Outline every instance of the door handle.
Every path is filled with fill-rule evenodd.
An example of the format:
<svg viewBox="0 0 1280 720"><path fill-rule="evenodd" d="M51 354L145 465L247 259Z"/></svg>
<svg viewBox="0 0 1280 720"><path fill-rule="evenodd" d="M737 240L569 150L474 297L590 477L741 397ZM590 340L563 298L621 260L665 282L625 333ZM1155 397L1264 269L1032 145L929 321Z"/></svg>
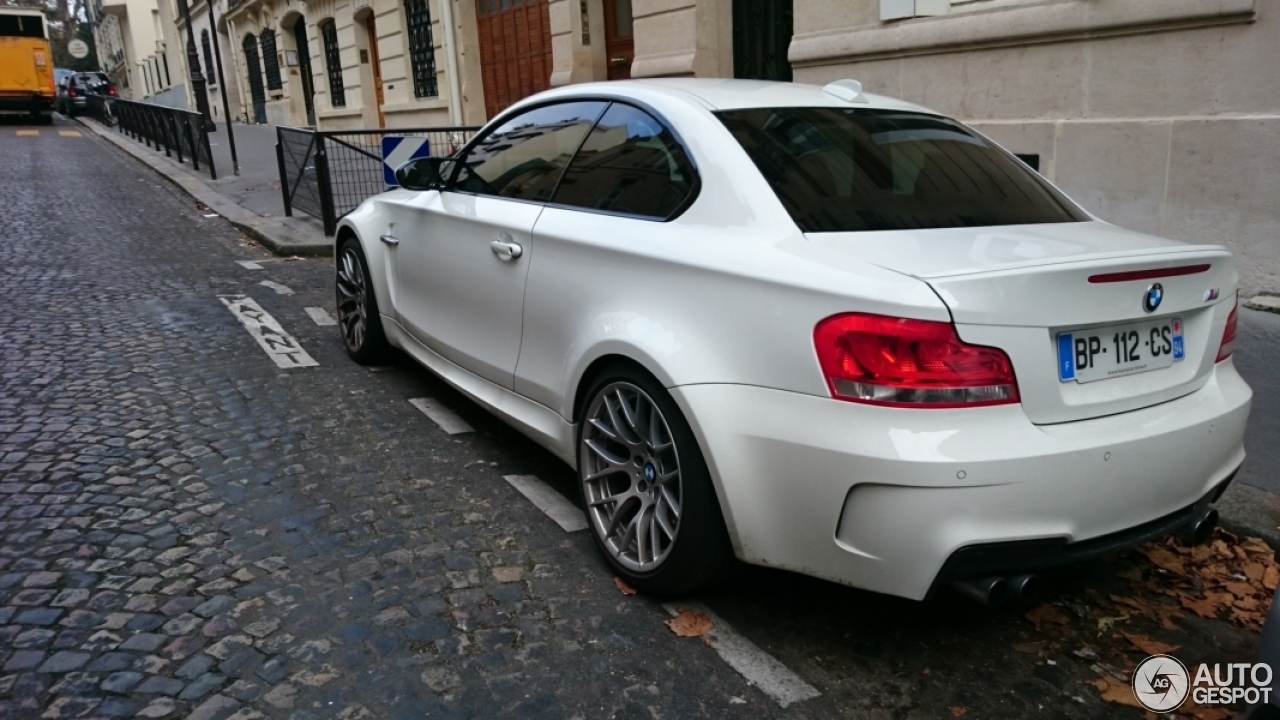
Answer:
<svg viewBox="0 0 1280 720"><path fill-rule="evenodd" d="M489 245L493 253L499 257L502 261L512 261L522 256L523 252L522 246L515 242L499 240L492 240Z"/></svg>
<svg viewBox="0 0 1280 720"><path fill-rule="evenodd" d="M609 63L615 66L619 66L628 64L628 57L624 56L616 56L609 59Z"/></svg>
<svg viewBox="0 0 1280 720"><path fill-rule="evenodd" d="M398 245L400 241L394 235L385 234L380 236L380 240L387 245L394 246Z"/></svg>

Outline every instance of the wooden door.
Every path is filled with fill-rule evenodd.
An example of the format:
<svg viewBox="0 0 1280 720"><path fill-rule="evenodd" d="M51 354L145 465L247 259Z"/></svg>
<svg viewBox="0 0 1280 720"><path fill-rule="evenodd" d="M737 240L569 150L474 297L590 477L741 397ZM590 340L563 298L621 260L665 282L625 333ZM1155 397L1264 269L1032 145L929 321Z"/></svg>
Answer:
<svg viewBox="0 0 1280 720"><path fill-rule="evenodd" d="M607 80L629 79L631 75L631 66L634 56L633 22L632 13L632 0L603 0L605 27L605 37L607 57Z"/></svg>
<svg viewBox="0 0 1280 720"><path fill-rule="evenodd" d="M548 89L552 65L548 0L477 0L477 19L482 77L487 117L492 118L515 102L529 95Z"/></svg>
<svg viewBox="0 0 1280 720"><path fill-rule="evenodd" d="M381 71L375 17L371 14L366 18L366 23L369 60L371 69L379 129L385 127L385 119L383 111L384 94L381 76Z"/></svg>

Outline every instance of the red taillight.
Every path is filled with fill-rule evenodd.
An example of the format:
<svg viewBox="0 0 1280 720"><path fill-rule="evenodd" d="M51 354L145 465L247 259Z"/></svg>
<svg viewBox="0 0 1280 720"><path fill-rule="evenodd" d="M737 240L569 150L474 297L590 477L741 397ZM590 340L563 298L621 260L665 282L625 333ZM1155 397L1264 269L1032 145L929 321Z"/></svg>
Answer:
<svg viewBox="0 0 1280 720"><path fill-rule="evenodd" d="M1232 355L1234 343L1236 337L1238 321L1238 291L1233 298L1232 308L1229 314L1218 353L1217 352L1216 362L1220 362L1226 359Z"/></svg>
<svg viewBox="0 0 1280 720"><path fill-rule="evenodd" d="M71 97L76 97L77 94L75 88L69 86L67 90L68 96Z"/></svg>
<svg viewBox="0 0 1280 720"><path fill-rule="evenodd" d="M113 86L109 86L108 91L108 95L111 96L116 96L116 88Z"/></svg>
<svg viewBox="0 0 1280 720"><path fill-rule="evenodd" d="M820 322L814 330L814 341L819 361L833 398L887 406L946 408L1016 403L1019 399L1015 376L1008 356L999 349L965 344L950 323L895 318L875 315L852 313L833 316Z"/></svg>

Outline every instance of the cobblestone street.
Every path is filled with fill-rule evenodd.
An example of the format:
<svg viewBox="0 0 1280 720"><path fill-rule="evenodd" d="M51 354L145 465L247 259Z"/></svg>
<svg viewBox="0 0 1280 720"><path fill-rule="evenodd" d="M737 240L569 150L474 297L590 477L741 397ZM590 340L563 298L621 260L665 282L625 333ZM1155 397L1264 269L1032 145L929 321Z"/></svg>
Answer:
<svg viewBox="0 0 1280 720"><path fill-rule="evenodd" d="M35 136L16 136L17 125L0 125L0 207L7 213L0 255L0 637L0 718L139 717L248 718L759 718L1138 718L1139 711L1104 702L1087 682L1110 669L1128 672L1143 654L1120 648L1091 598L1119 594L1133 571L1154 572L1137 553L1046 575L1046 597L1075 612L1085 631L1049 636L1018 612L994 612L948 597L911 603L768 569L746 569L727 586L701 598L723 631L719 645L672 634L662 603L621 593L586 532L566 532L503 478L534 475L576 503L573 471L406 359L372 369L351 362L321 309L333 313L331 261L276 259L119 150L61 118ZM1259 643L1255 630L1191 615L1170 628L1137 628L1176 644L1191 661L1251 661ZM734 638L747 640L818 693L788 704L745 679L729 662ZM314 360L314 367L279 367L222 300L249 296ZM424 398L457 414L473 431L449 434L409 401Z"/></svg>

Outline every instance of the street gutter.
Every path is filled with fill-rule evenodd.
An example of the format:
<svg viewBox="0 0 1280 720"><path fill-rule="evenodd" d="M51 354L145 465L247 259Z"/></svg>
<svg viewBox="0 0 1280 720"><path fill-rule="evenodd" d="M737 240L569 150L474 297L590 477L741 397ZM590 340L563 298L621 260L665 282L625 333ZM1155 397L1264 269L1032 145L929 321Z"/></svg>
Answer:
<svg viewBox="0 0 1280 720"><path fill-rule="evenodd" d="M217 214L239 230L260 243L274 254L282 256L333 256L333 241L300 220L292 218L269 218L258 215L218 192L167 157L98 123L76 118L75 120L98 136L113 144L169 181Z"/></svg>

